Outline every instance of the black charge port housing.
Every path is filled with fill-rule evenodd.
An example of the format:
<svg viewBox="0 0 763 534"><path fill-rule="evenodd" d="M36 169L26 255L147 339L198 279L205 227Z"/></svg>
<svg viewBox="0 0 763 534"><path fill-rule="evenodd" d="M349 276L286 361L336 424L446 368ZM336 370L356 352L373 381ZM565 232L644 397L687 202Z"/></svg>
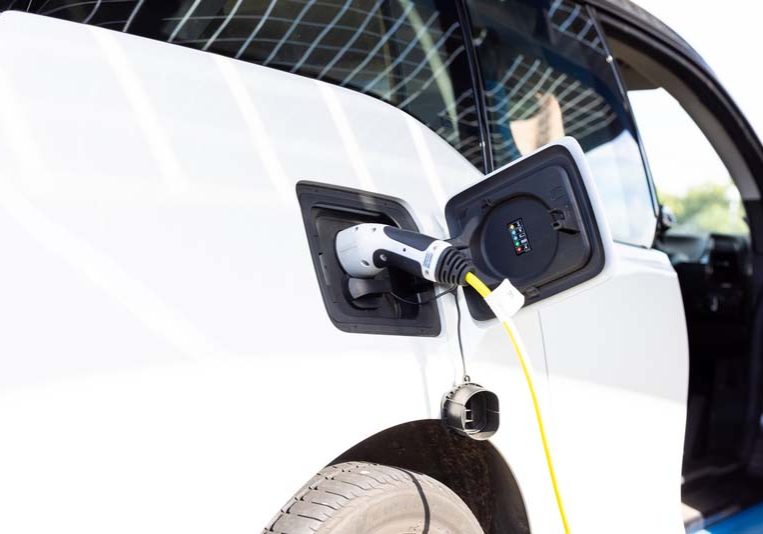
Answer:
<svg viewBox="0 0 763 534"><path fill-rule="evenodd" d="M328 315L334 325L342 331L354 333L432 337L441 334L441 324L433 284L401 269L389 268L370 279L350 278L341 267L335 245L337 233L356 224L369 223L383 224L414 232L419 231L413 218L400 200L392 197L318 182L300 181L296 187L317 282ZM393 297L392 292L405 300Z"/></svg>

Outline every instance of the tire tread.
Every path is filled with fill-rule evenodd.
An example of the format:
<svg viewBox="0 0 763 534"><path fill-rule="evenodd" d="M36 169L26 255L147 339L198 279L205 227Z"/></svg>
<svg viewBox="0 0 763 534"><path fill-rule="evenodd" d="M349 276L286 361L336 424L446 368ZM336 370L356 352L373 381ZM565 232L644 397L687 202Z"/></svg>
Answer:
<svg viewBox="0 0 763 534"><path fill-rule="evenodd" d="M419 484L429 490L439 491L460 503L460 499L445 486L425 475L384 465L360 462L347 462L326 467L319 472L296 493L281 509L262 532L266 534L313 534L319 531L322 525L345 508L381 492L390 491L413 483L412 477Z"/></svg>

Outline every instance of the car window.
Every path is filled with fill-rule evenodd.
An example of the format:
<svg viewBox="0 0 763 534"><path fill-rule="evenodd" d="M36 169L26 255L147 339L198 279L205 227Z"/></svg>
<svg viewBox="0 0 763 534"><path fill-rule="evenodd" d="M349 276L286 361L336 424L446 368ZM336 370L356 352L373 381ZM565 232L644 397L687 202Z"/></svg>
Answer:
<svg viewBox="0 0 763 534"><path fill-rule="evenodd" d="M547 143L566 135L576 138L585 151L600 193L614 238L619 241L647 247L652 244L656 220L653 200L645 167L635 135L635 128L615 76L611 59L593 21L582 6L568 1L492 0L467 0L472 22L472 36L481 70L487 109L492 155L496 166L501 166Z"/></svg>
<svg viewBox="0 0 763 534"><path fill-rule="evenodd" d="M441 136L481 170L483 165L475 103L461 28L454 3L429 0L198 0L40 0L32 1L0 0L0 9L17 9L135 34L163 41L204 50L329 82L379 98L411 114Z"/></svg>
<svg viewBox="0 0 763 534"><path fill-rule="evenodd" d="M629 97L649 159L650 166L660 202L671 210L676 221L668 233L688 235L706 235L712 233L746 235L749 231L740 194L720 157L698 126L675 98L662 88L629 91Z"/></svg>

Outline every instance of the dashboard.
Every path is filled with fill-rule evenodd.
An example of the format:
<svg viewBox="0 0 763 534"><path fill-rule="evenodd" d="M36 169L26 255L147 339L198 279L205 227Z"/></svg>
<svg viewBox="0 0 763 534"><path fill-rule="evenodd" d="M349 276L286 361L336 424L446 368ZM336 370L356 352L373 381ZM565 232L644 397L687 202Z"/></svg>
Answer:
<svg viewBox="0 0 763 534"><path fill-rule="evenodd" d="M672 235L668 233L658 240L656 247L668 255L679 277L687 319L716 317L717 319L742 320L746 317L749 303L748 298L752 274L752 265L749 240L746 236L719 234L691 235Z"/></svg>

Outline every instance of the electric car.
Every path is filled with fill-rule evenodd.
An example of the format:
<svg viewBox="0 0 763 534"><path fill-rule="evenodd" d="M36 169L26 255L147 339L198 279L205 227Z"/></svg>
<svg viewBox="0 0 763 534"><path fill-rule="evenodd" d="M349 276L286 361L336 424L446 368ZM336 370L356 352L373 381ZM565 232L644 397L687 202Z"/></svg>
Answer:
<svg viewBox="0 0 763 534"><path fill-rule="evenodd" d="M459 209L492 209L493 198L467 194L562 138L573 138L584 154L597 232L600 263L584 277L574 269L554 275L553 284L523 287L526 304L513 319L532 366L569 529L579 533L691 531L763 498L763 442L757 433L761 416L761 284L763 148L753 130L701 57L667 26L626 0L1 0L0 5L0 437L0 531L14 534L50 532L487 533L564 532L524 374L501 326L470 288L444 294L445 288L389 268L367 280L350 278L336 258L336 234L357 224L381 224L452 240L460 230ZM500 402L500 427L489 440L474 440L442 424L443 400L464 380L488 388ZM671 193L708 157L727 184L692 196ZM547 249L527 222L528 250L516 252L522 261ZM658 172L663 161L686 162L685 170ZM663 126L669 114L680 116L666 141ZM506 219L506 232L524 223Z"/></svg>

